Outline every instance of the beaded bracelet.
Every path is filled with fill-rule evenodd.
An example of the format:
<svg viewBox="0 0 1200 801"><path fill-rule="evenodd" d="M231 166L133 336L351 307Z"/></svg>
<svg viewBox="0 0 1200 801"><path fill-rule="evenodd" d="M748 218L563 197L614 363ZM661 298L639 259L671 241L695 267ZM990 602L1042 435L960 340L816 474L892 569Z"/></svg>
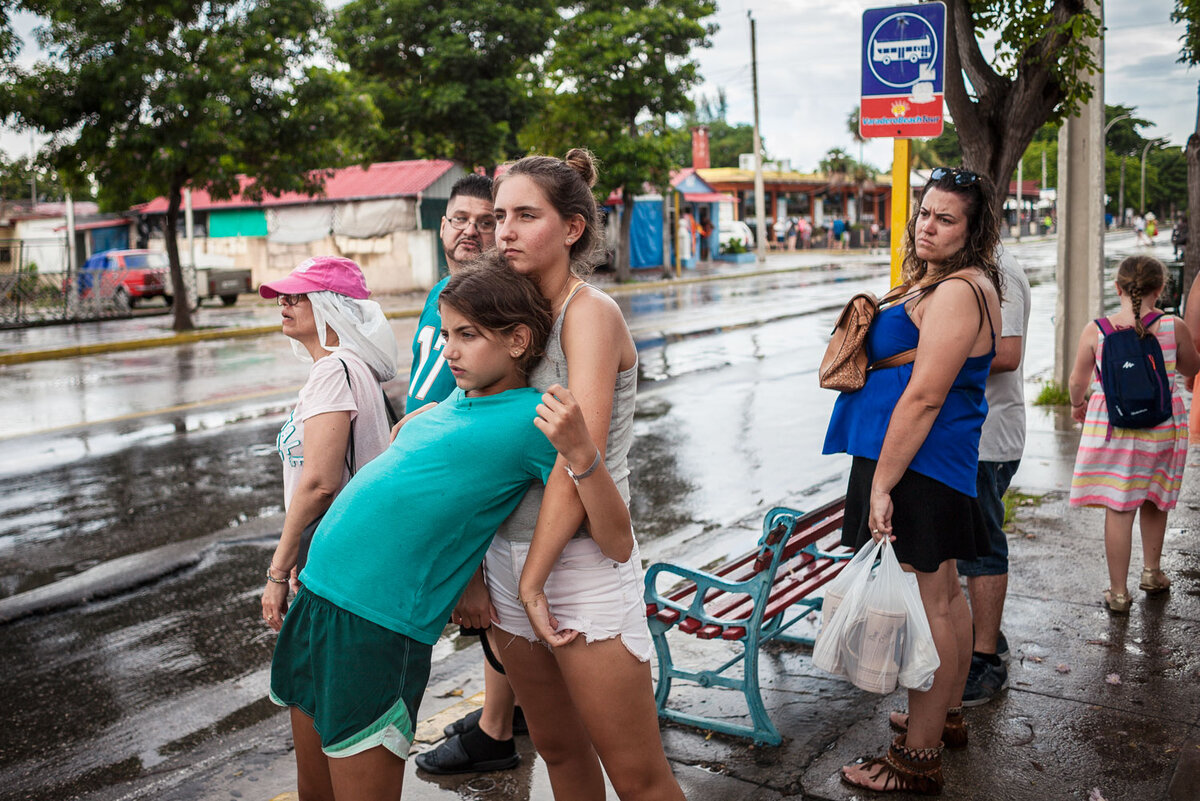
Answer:
<svg viewBox="0 0 1200 801"><path fill-rule="evenodd" d="M267 580L271 583L278 584L285 584L289 583L289 578L277 579L271 575L271 566L266 571L266 576Z"/></svg>

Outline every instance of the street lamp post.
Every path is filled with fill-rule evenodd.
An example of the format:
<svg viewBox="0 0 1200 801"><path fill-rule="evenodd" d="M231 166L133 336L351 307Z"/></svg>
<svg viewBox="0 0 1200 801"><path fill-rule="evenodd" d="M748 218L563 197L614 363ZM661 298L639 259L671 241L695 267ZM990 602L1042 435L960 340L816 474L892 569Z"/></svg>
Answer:
<svg viewBox="0 0 1200 801"><path fill-rule="evenodd" d="M1118 209L1118 215L1119 225L1124 225L1123 192L1124 168L1124 156L1122 153L1121 160L1121 191L1119 192ZM1107 149L1107 134L1111 127L1117 122L1131 117L1131 114L1124 114L1114 118L1107 123L1103 129L1102 140L1104 142L1105 150Z"/></svg>
<svg viewBox="0 0 1200 801"><path fill-rule="evenodd" d="M1165 143L1168 140L1164 138L1158 138L1147 142L1143 150L1141 158L1140 195L1140 209L1139 214L1144 217L1145 211L1145 189L1146 167L1146 161L1148 150L1152 145Z"/></svg>

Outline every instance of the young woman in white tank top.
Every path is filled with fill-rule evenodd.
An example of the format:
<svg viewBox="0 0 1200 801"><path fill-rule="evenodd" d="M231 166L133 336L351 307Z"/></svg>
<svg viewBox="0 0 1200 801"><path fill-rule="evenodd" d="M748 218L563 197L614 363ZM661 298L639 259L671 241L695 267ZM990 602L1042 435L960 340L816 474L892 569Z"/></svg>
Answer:
<svg viewBox="0 0 1200 801"><path fill-rule="evenodd" d="M530 375L531 387L545 380L567 384L581 408L598 452L592 464L567 464L561 459L540 498L532 491L498 534L484 564L491 606L496 612L495 642L529 726L531 736L548 769L555 797L564 801L601 801L605 798L604 771L621 799L684 799L661 745L649 660L650 642L644 614L641 562L633 534L593 540L586 525L576 484L607 470L628 500L627 454L631 440L638 354L620 311L610 297L580 280L575 273L589 267L599 243L596 204L590 190L596 171L588 151L572 150L565 160L532 156L515 163L496 183L497 246L514 270L531 276L551 302L557 319L545 357ZM478 592L472 609L462 609L464 618L479 616Z"/></svg>

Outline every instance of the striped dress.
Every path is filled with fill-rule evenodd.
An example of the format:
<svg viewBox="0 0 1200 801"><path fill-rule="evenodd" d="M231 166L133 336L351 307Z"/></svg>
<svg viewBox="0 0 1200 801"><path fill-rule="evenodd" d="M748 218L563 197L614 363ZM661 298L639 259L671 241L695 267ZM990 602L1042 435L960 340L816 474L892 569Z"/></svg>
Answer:
<svg viewBox="0 0 1200 801"><path fill-rule="evenodd" d="M1137 510L1147 499L1164 511L1174 509L1179 495L1188 449L1188 415L1180 392L1179 377L1176 373L1176 347L1174 317L1164 316L1158 326L1157 337L1162 349L1172 388L1172 417L1155 427L1148 429L1113 428L1111 438L1107 442L1108 416L1106 399L1099 381L1093 380L1093 393L1089 400L1072 480L1070 506L1098 506L1120 511ZM1098 369L1102 356L1104 336L1101 332L1095 356Z"/></svg>

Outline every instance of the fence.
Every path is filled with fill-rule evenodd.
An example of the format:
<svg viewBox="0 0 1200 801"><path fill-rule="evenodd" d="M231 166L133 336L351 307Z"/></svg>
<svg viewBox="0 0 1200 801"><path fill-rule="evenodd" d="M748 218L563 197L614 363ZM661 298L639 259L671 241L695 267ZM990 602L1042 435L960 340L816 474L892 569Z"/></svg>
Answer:
<svg viewBox="0 0 1200 801"><path fill-rule="evenodd" d="M130 314L129 297L123 289L124 270L75 270L61 267L69 263L65 239L0 240L0 327L9 328L45 323L84 321L126 316ZM49 271L39 269L39 261L57 267Z"/></svg>

